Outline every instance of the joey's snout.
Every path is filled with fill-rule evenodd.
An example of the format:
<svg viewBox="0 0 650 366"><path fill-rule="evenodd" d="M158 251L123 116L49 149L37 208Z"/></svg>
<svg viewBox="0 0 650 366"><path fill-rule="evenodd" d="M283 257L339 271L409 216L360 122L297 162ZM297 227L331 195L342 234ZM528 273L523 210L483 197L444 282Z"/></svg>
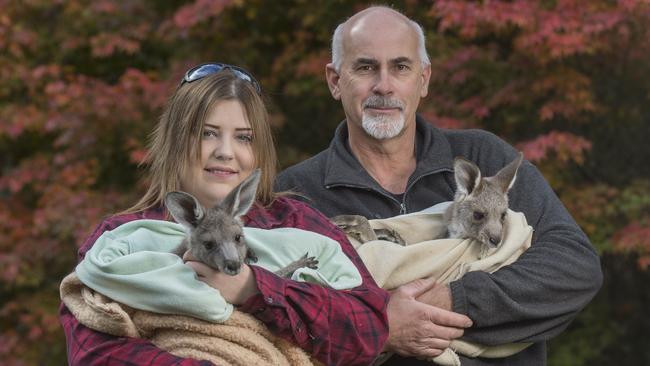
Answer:
<svg viewBox="0 0 650 366"><path fill-rule="evenodd" d="M502 231L503 227L500 225L487 225L484 235L484 240L482 240L486 245L493 248L499 246L502 240Z"/></svg>
<svg viewBox="0 0 650 366"><path fill-rule="evenodd" d="M241 268L241 261L230 260L226 260L222 269L222 272L232 276L236 275L240 272Z"/></svg>
<svg viewBox="0 0 650 366"><path fill-rule="evenodd" d="M496 247L500 244L501 240L500 236L496 237L497 236L489 236L488 241L490 246L495 247Z"/></svg>
<svg viewBox="0 0 650 366"><path fill-rule="evenodd" d="M240 273L243 262L243 256L238 246L233 243L223 243L211 253L211 260L214 268L228 275L234 276Z"/></svg>

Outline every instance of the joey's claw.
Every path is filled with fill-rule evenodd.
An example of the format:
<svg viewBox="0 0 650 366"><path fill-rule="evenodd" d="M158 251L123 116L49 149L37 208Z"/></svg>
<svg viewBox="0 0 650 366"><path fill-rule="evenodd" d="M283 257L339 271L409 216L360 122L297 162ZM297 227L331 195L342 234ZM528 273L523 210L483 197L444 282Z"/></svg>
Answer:
<svg viewBox="0 0 650 366"><path fill-rule="evenodd" d="M258 259L253 250L249 248L246 254L245 261L247 263L255 263L259 260Z"/></svg>
<svg viewBox="0 0 650 366"><path fill-rule="evenodd" d="M312 269L318 269L318 265L319 261L314 258L316 257L310 257L306 259L308 260L305 265L305 266Z"/></svg>

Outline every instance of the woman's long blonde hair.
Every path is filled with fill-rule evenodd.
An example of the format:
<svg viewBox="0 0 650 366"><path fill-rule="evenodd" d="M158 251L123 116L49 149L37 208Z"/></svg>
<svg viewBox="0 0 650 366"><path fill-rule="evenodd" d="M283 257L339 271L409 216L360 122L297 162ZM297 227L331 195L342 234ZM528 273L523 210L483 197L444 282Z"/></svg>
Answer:
<svg viewBox="0 0 650 366"><path fill-rule="evenodd" d="M169 192L180 190L180 180L192 166L200 160L201 139L204 123L215 104L221 101L236 100L242 104L251 127L253 136L252 147L256 167L261 169L261 177L257 192L257 201L266 206L274 200L273 185L277 168L277 156L268 119L268 114L262 99L250 82L241 79L227 69L189 83L182 83L170 98L158 123L152 134L149 148L143 163L148 165L148 188L145 195L134 205L123 213L136 212L163 205L164 196Z"/></svg>

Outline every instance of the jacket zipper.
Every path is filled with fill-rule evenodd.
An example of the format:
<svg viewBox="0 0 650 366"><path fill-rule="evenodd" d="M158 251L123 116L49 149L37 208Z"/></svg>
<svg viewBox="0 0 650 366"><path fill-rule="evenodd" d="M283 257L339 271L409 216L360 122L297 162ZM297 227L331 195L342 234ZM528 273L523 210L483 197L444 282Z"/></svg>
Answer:
<svg viewBox="0 0 650 366"><path fill-rule="evenodd" d="M345 184L341 183L325 186L326 189L330 189L332 187L339 186L350 188L355 188L373 191L391 200L396 203L399 207L399 214L401 215L407 213L406 201L406 197L411 188L421 179L427 176L445 171L451 171L445 168L423 174L414 179L412 183L408 185L405 191L401 202L390 195L388 195L383 192L371 187L361 185Z"/></svg>
<svg viewBox="0 0 650 366"><path fill-rule="evenodd" d="M450 170L445 168L446 169L441 169L434 171L422 174L414 179L407 187L402 198L402 202L400 204L400 214L405 214L407 213L406 202L407 195L408 193L415 184L421 179L427 176Z"/></svg>

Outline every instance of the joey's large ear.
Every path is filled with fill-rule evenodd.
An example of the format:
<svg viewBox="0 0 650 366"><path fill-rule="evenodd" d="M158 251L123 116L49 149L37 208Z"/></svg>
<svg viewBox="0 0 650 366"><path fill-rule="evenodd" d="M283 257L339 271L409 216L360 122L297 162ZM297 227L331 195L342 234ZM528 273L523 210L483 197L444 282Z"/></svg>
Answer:
<svg viewBox="0 0 650 366"><path fill-rule="evenodd" d="M521 165L523 158L523 153L519 152L518 156L511 162L499 171L494 177L494 182L500 187L501 191L505 194L514 184L516 178L516 174L520 165Z"/></svg>
<svg viewBox="0 0 650 366"><path fill-rule="evenodd" d="M203 217L204 215L204 210L194 196L184 192L174 191L166 194L164 201L168 210L177 222L191 230L195 228Z"/></svg>
<svg viewBox="0 0 650 366"><path fill-rule="evenodd" d="M478 167L472 162L460 157L454 159L454 173L458 192L465 195L471 194L476 188L480 182L481 178L481 173Z"/></svg>
<svg viewBox="0 0 650 366"><path fill-rule="evenodd" d="M245 179L236 187L227 196L220 205L222 207L233 217L239 217L247 213L254 202L256 197L257 188L260 181L261 174L260 169L255 169L250 176Z"/></svg>

